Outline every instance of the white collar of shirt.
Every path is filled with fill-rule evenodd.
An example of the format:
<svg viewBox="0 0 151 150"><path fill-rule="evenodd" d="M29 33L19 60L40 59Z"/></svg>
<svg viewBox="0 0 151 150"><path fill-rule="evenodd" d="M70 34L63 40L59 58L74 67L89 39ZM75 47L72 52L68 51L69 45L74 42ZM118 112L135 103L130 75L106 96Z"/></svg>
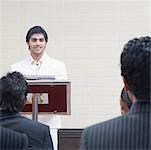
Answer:
<svg viewBox="0 0 151 150"><path fill-rule="evenodd" d="M44 51L44 53L41 58L38 62L34 60L30 54L29 55L28 57L29 59L30 64L37 66L40 66L43 62L43 60L44 62L47 56L47 55Z"/></svg>

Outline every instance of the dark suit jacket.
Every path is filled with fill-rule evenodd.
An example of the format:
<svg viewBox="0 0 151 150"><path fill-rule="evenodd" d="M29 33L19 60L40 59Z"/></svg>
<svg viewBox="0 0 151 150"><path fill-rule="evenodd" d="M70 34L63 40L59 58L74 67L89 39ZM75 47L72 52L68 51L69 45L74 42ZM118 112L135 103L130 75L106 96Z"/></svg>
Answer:
<svg viewBox="0 0 151 150"><path fill-rule="evenodd" d="M140 101L135 103L134 103L129 112L128 115L118 117L111 120L96 124L87 128L83 130L80 148L82 150L151 150L151 102L149 101Z"/></svg>
<svg viewBox="0 0 151 150"><path fill-rule="evenodd" d="M24 134L18 133L12 130L5 128L1 126L0 127L0 150L27 150L28 148L28 139L26 135Z"/></svg>
<svg viewBox="0 0 151 150"><path fill-rule="evenodd" d="M31 120L27 118L20 115L20 113L13 113L9 114L1 111L0 116L0 121L1 125L5 127L21 133L25 133L28 137L29 145L30 149L41 150L51 150L53 149L53 145L49 129L49 127L45 125Z"/></svg>

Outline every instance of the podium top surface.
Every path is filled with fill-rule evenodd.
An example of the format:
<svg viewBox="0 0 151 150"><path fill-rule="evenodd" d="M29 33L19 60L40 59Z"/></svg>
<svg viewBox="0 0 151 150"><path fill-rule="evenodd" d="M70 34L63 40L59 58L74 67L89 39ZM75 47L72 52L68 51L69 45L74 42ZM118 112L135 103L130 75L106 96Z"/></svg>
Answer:
<svg viewBox="0 0 151 150"><path fill-rule="evenodd" d="M41 79L39 80L26 80L29 86L30 85L42 85L45 84L43 85L49 84L53 84L51 83L56 84L65 84L72 83L68 80L49 80Z"/></svg>

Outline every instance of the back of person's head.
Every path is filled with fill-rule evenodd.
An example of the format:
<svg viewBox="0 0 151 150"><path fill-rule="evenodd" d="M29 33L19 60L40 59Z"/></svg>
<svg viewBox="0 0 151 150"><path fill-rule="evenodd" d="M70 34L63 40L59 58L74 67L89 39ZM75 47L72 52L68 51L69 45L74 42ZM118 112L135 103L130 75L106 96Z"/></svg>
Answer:
<svg viewBox="0 0 151 150"><path fill-rule="evenodd" d="M30 39L33 34L43 34L44 37L46 42L48 41L48 36L45 30L40 26L35 26L31 28L27 33L26 38L26 42L28 43Z"/></svg>
<svg viewBox="0 0 151 150"><path fill-rule="evenodd" d="M17 112L21 111L24 105L26 99L27 93L27 83L22 74L18 72L13 72L11 73L7 73L7 75L2 77L0 80L0 92L1 96L0 101L0 106L1 110L9 112Z"/></svg>
<svg viewBox="0 0 151 150"><path fill-rule="evenodd" d="M142 37L140 38L136 38L129 41L124 47L123 51L121 55L121 74L127 83L130 91L133 95L134 94L137 99L146 100L151 100L150 80L151 72L151 37Z"/></svg>

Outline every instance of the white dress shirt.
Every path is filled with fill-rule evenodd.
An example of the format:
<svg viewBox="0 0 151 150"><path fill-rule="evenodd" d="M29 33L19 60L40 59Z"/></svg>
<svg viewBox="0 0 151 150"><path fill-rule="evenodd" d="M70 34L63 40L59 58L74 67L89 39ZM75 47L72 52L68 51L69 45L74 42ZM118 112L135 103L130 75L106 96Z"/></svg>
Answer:
<svg viewBox="0 0 151 150"><path fill-rule="evenodd" d="M28 57L12 65L11 66L11 71L18 71L22 73L24 75L55 75L56 79L65 79L65 80L67 79L67 75L65 66L64 62L60 61L50 57L45 53L44 53L41 59L37 62L32 58L30 54L29 53Z"/></svg>
<svg viewBox="0 0 151 150"><path fill-rule="evenodd" d="M64 62L60 61L50 57L45 53L44 53L41 59L37 62L32 58L30 54L29 53L28 57L12 65L10 70L12 71L16 71L20 72L24 75L51 75L55 76L56 79L60 79L67 80L67 75L65 66ZM60 128L61 128L61 120L60 116L55 114L56 115L50 114L39 114L38 117L38 121L45 124L50 126L50 130L51 132L52 138L54 145L54 149L56 150L57 148L57 129ZM27 117L31 119L31 115L24 115Z"/></svg>

